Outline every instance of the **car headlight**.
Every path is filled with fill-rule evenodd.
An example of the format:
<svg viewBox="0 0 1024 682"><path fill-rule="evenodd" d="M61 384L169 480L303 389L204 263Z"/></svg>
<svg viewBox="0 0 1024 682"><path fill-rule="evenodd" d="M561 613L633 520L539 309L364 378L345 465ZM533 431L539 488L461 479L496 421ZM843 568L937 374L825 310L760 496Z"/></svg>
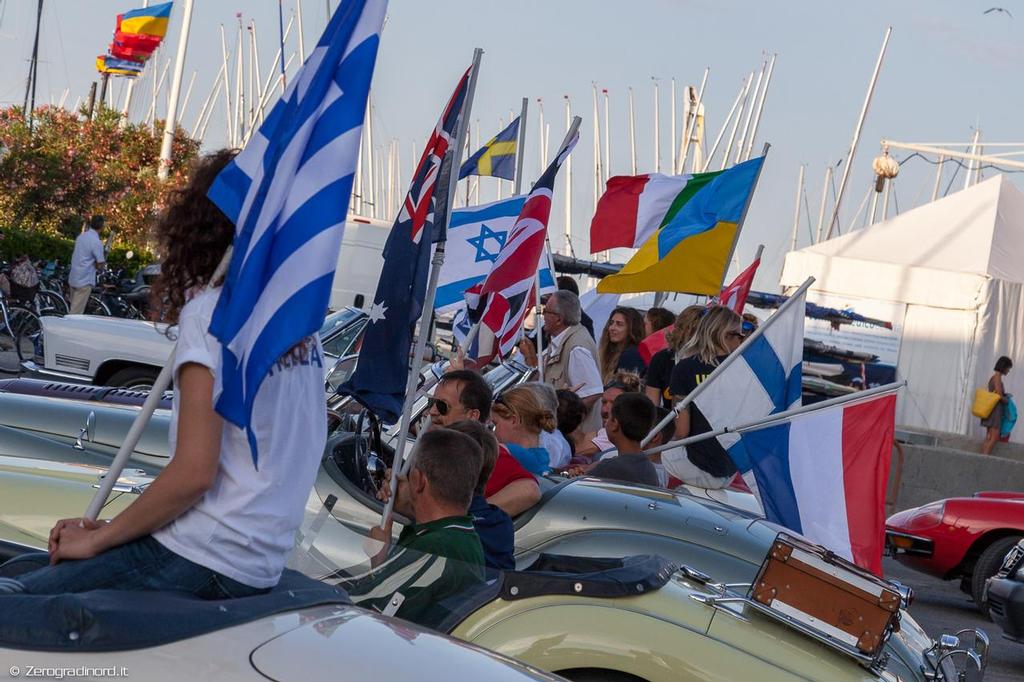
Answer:
<svg viewBox="0 0 1024 682"><path fill-rule="evenodd" d="M909 531L927 529L937 526L942 522L944 515L945 501L939 501L922 506L909 513L905 521L904 529Z"/></svg>

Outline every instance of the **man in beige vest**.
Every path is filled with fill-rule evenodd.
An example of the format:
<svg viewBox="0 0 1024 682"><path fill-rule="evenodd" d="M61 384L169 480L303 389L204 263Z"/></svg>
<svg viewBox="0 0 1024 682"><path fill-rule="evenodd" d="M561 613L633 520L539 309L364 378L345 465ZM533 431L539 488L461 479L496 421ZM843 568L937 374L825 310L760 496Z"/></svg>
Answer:
<svg viewBox="0 0 1024 682"><path fill-rule="evenodd" d="M544 350L544 380L558 389L568 389L574 391L583 401L589 413L583 424L584 431L595 431L601 426L599 401L603 388L596 360L597 350L594 339L580 323L582 313L579 298L570 291L560 290L550 294L543 313L543 329L551 340Z"/></svg>

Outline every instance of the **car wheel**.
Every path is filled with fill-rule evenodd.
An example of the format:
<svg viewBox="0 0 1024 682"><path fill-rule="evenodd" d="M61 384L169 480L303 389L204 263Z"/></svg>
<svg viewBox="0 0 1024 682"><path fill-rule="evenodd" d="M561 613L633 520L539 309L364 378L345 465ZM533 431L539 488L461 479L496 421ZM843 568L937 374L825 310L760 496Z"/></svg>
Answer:
<svg viewBox="0 0 1024 682"><path fill-rule="evenodd" d="M112 375L106 383L108 386L124 388L132 390L149 391L155 382L159 372L155 368L137 367L129 367L118 371Z"/></svg>
<svg viewBox="0 0 1024 682"><path fill-rule="evenodd" d="M983 551L975 564L971 578L972 596L979 609L987 615L989 610L987 604L982 600L986 581L998 571L1006 555L1017 543L1022 538L1018 536L1011 536L997 539Z"/></svg>

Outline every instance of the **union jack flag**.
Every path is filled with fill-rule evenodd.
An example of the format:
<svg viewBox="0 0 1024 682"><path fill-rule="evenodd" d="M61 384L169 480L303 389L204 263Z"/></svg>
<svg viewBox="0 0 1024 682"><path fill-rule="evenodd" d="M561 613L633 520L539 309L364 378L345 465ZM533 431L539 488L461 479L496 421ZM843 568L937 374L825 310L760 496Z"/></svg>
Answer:
<svg viewBox="0 0 1024 682"><path fill-rule="evenodd" d="M461 78L430 138L415 171L407 194L384 248L384 266L369 314L369 322L355 371L350 379L338 389L338 393L351 395L389 424L398 420L403 402L410 359L410 348L416 321L421 317L430 266L431 243L444 241L449 189L458 125L468 99L469 68Z"/></svg>
<svg viewBox="0 0 1024 682"><path fill-rule="evenodd" d="M429 228L432 242L445 241L445 218L448 208L448 192L451 164L444 164L447 153L456 136L457 126L465 101L471 68L465 72L451 97L428 142L414 173L410 188L397 218L395 227L410 221L410 235L413 242L418 244L425 229Z"/></svg>
<svg viewBox="0 0 1024 682"><path fill-rule="evenodd" d="M579 139L578 132L562 146L554 159L532 188L514 226L509 233L488 275L483 282L467 290L465 295L469 321L480 325L475 349L470 349L470 355L478 366L483 366L499 355L506 355L512 351L521 336L523 324L530 307L535 303L535 284L537 268L544 248L547 226L551 208L554 182L559 169Z"/></svg>

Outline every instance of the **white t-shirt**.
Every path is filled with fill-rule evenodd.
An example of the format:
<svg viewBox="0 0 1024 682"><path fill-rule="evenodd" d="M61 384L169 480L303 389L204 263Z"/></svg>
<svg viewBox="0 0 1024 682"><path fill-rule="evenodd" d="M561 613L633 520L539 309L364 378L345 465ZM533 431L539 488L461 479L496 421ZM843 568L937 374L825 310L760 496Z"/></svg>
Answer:
<svg viewBox="0 0 1024 682"><path fill-rule="evenodd" d="M75 288L96 285L96 263L105 263L105 256L102 242L96 230L90 228L76 237L72 256L68 282L70 286Z"/></svg>
<svg viewBox="0 0 1024 682"><path fill-rule="evenodd" d="M254 465L245 430L224 421L219 467L214 483L196 505L152 536L166 548L187 559L257 589L276 586L293 544L326 442L326 396L323 377L323 352L318 337L316 341L304 363L283 355L262 383L253 406L253 426L258 448L258 471ZM174 373L176 383L181 366L191 362L203 365L216 374L221 366L221 345L207 330L220 292L219 288L199 293L183 307L180 315ZM175 390L169 434L170 451L175 453L179 396Z"/></svg>
<svg viewBox="0 0 1024 682"><path fill-rule="evenodd" d="M568 442L560 431L556 430L551 432L541 431L539 438L539 445L549 452L549 466L553 469L560 468L568 465L571 459L571 449Z"/></svg>

